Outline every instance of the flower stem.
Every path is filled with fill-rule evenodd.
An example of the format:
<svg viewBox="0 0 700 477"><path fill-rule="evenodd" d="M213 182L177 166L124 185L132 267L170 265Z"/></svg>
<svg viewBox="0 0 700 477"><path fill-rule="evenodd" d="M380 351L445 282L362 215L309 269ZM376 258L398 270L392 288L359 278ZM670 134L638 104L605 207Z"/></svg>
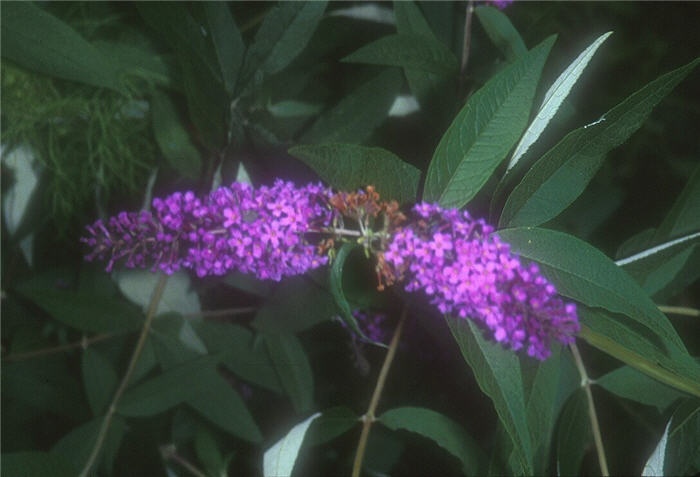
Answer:
<svg viewBox="0 0 700 477"><path fill-rule="evenodd" d="M116 333L106 333L104 334L99 334L89 338L85 337L78 341L52 347L21 353L11 354L2 359L5 361L17 361L34 358L57 353L77 348L86 348L91 344L112 338L119 335Z"/></svg>
<svg viewBox="0 0 700 477"><path fill-rule="evenodd" d="M367 442L372 424L375 420L375 412L384 387L385 382L395 354L405 321L408 309L404 307L400 319L390 343L388 351L381 369L379 375L369 406L368 410L362 418L363 426L355 457L352 472L352 477L359 477L361 470Z"/></svg>
<svg viewBox="0 0 700 477"><path fill-rule="evenodd" d="M700 310L698 309L686 307L671 306L659 305L658 307L661 312L668 314L673 314L689 316L693 316L697 317L700 316Z"/></svg>
<svg viewBox="0 0 700 477"><path fill-rule="evenodd" d="M473 0L468 0L466 7L465 24L464 28L462 54L459 77L459 86L460 94L462 94L467 66L470 52L471 38L471 31L472 19L474 8L474 4Z"/></svg>
<svg viewBox="0 0 700 477"><path fill-rule="evenodd" d="M588 410L600 467L602 475L605 477L609 476L609 473L598 420L590 387L590 380L587 375L581 356L575 343L571 343L570 347L577 367L582 379L581 384L585 391L588 403Z"/></svg>
<svg viewBox="0 0 700 477"><path fill-rule="evenodd" d="M133 372L148 335L152 321L163 293L168 277L167 275L162 275L154 290L145 321L140 335L131 357L128 367L114 395L111 403L103 420L94 446L79 476L84 477L88 475L98 456L107 434L112 418L116 411L120 399L127 387L130 378Z"/></svg>

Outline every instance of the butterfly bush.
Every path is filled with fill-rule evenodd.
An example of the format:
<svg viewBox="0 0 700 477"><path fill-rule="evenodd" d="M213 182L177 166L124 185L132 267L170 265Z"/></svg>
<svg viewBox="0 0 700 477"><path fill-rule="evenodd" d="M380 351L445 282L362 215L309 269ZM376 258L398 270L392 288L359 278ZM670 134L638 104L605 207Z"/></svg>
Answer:
<svg viewBox="0 0 700 477"><path fill-rule="evenodd" d="M201 200L192 191L176 192L163 199L155 198L152 203L153 212L122 212L105 222L99 220L87 228L90 236L80 239L94 250L86 256L87 260L99 259L107 261L108 272L118 260L124 259L128 268L151 266L169 275L181 269L191 269L200 277L211 275L223 275L233 270L251 274L260 279L280 280L284 276L301 274L327 263L327 257L316 254L316 246L310 242L306 234L329 226L334 215L328 203L332 190L316 183L297 188L293 183L277 180L272 187L264 186L256 188L244 183L235 183L228 187L220 187Z"/></svg>
<svg viewBox="0 0 700 477"><path fill-rule="evenodd" d="M105 222L99 220L87 228L90 236L80 239L93 249L85 258L106 260L108 272L121 259L127 267L147 267L170 274L182 269L192 269L199 277L224 275L234 270L277 281L286 276L302 274L327 263L336 240L347 240L336 226L344 227L343 217L354 220L362 231L351 236L377 257L378 287L403 281L407 292L424 292L441 313L473 319L488 328L494 340L514 350L525 348L530 356L546 360L552 339L568 345L579 328L575 304L561 301L553 284L540 274L537 264L524 264L482 219L476 221L466 212L425 203L414 206L411 218L402 214L395 202L382 202L372 186L363 191L335 193L319 184L297 185L277 179L272 186L253 187L242 182L219 188L201 200L192 192L177 192L152 202L153 211L122 212ZM364 315L359 317L373 341L379 341L380 325ZM371 229L381 223L381 231Z"/></svg>
<svg viewBox="0 0 700 477"><path fill-rule="evenodd" d="M476 320L487 327L496 341L517 350L526 347L528 355L542 360L548 358L552 339L567 344L573 342L573 336L579 329L575 304L563 302L557 295L556 288L541 275L536 264L525 265L512 253L508 244L503 243L483 219L475 220L465 211L441 208L437 205L422 203L413 208L413 216L408 225L395 232L384 256L385 263L394 269L395 277L406 280L405 289L410 292L422 291L430 297L430 302L443 313Z"/></svg>

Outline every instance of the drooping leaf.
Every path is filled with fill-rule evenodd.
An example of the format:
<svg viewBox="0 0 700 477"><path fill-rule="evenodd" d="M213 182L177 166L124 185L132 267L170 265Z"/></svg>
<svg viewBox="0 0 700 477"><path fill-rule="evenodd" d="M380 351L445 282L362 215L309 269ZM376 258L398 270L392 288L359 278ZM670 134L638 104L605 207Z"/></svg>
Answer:
<svg viewBox="0 0 700 477"><path fill-rule="evenodd" d="M401 86L402 80L400 72L393 68L388 68L381 73L363 84L348 94L334 106L326 112L322 113L306 134L302 136L300 143L321 143L326 142L363 143L384 120Z"/></svg>
<svg viewBox="0 0 700 477"><path fill-rule="evenodd" d="M52 453L62 456L77 467L81 467L86 463L98 437L105 416L100 416L75 428L61 438L51 449ZM98 465L108 473L112 472L115 460L124 437L128 429L127 423L121 416L115 415L111 420L105 438L103 446L98 457L96 469Z"/></svg>
<svg viewBox="0 0 700 477"><path fill-rule="evenodd" d="M486 341L477 326L470 320L446 317L449 326L458 344L463 356L471 368L480 388L492 401L500 419L513 443L515 455L521 472L525 474L531 474L534 468L530 435L528 428L522 377L519 363L516 355L497 344Z"/></svg>
<svg viewBox="0 0 700 477"><path fill-rule="evenodd" d="M50 76L84 83L89 85L114 89L119 89L118 77L115 64L108 61L97 49L66 23L32 2L17 2L4 4L1 22L2 56L11 60L24 67Z"/></svg>
<svg viewBox="0 0 700 477"><path fill-rule="evenodd" d="M124 301L110 296L103 296L54 288L41 288L25 281L16 288L21 294L35 303L60 322L83 331L102 332L124 331L136 329L141 326L143 318L140 312L136 308Z"/></svg>
<svg viewBox="0 0 700 477"><path fill-rule="evenodd" d="M325 443L341 435L360 424L360 417L350 409L344 406L339 406L324 410L319 418L313 422L307 433L305 442L307 446L313 446Z"/></svg>
<svg viewBox="0 0 700 477"><path fill-rule="evenodd" d="M311 367L306 353L297 337L291 334L264 333L265 343L283 387L290 398L295 410L299 413L308 412L313 406L314 381Z"/></svg>
<svg viewBox="0 0 700 477"><path fill-rule="evenodd" d="M92 347L88 347L83 351L82 358L82 367L83 383L85 390L93 415L98 416L103 414L113 395L116 390L118 382L118 377L114 368L110 362Z"/></svg>
<svg viewBox="0 0 700 477"><path fill-rule="evenodd" d="M169 313L157 316L151 327L150 336L158 363L163 370L169 370L183 363L196 359L207 352L207 348L191 327L190 323L177 313Z"/></svg>
<svg viewBox="0 0 700 477"><path fill-rule="evenodd" d="M323 180L333 187L342 190L352 191L372 184L383 199L394 199L401 203L415 201L420 177L420 171L390 152L380 148L346 144L332 143L319 145L297 146L290 149L288 153L301 160L315 170Z"/></svg>
<svg viewBox="0 0 700 477"><path fill-rule="evenodd" d="M623 366L606 374L595 380L595 384L618 396L651 406L654 406L662 412L675 401L680 398L685 397L685 394L679 392L651 378L637 370L628 366Z"/></svg>
<svg viewBox="0 0 700 477"><path fill-rule="evenodd" d="M599 37L578 56L555 81L546 93L542 104L532 122L523 135L514 152L508 165L508 170L512 169L531 146L536 142L558 110L598 49L602 44L613 32L607 32ZM488 8L493 11L498 11L490 7L478 7L477 12L481 8Z"/></svg>
<svg viewBox="0 0 700 477"><path fill-rule="evenodd" d="M424 201L437 201L444 207L462 207L476 194L518 139L527 122L541 71L554 41L554 37L550 37L517 61L497 74L484 86L470 97L442 138L435 151L427 173L424 192Z"/></svg>
<svg viewBox="0 0 700 477"><path fill-rule="evenodd" d="M281 2L267 13L253 40L245 56L241 78L241 86L246 86L257 71L267 74L272 74L282 71L306 47L321 19L327 4L326 0L317 2Z"/></svg>
<svg viewBox="0 0 700 477"><path fill-rule="evenodd" d="M206 356L184 363L127 390L124 394L117 408L118 413L125 416L139 417L150 416L166 411L184 402L194 398L203 391L203 387L199 384L199 376L213 368L217 358L210 356Z"/></svg>
<svg viewBox="0 0 700 477"><path fill-rule="evenodd" d="M258 443L262 441L262 434L241 396L234 389L213 367L208 367L197 374L196 379L199 390L194 396L186 400L187 404L210 421L234 436L253 443Z"/></svg>
<svg viewBox="0 0 700 477"><path fill-rule="evenodd" d="M579 475L583 459L589 444L592 440L587 404L584 390L580 389L566 403L558 421L556 444L557 475Z"/></svg>
<svg viewBox="0 0 700 477"><path fill-rule="evenodd" d="M225 89L228 94L233 94L242 64L245 48L240 32L231 14L228 4L221 2L205 2L204 9L219 65L224 83Z"/></svg>
<svg viewBox="0 0 700 477"><path fill-rule="evenodd" d="M305 420L293 427L286 436L276 443L265 452L263 460L263 475L266 477L280 477L291 476L300 449L307 431L312 422L319 417L322 413L315 413Z"/></svg>
<svg viewBox="0 0 700 477"><path fill-rule="evenodd" d="M257 312L251 324L254 328L264 332L280 333L284 332L295 333L311 327L318 323L329 320L339 312L332 295L326 290L305 277L295 277L283 281L261 308Z"/></svg>
<svg viewBox="0 0 700 477"><path fill-rule="evenodd" d="M664 471L664 475L693 475L700 471L700 430L700 407L697 400L687 399L681 403L674 413L669 430Z"/></svg>
<svg viewBox="0 0 700 477"><path fill-rule="evenodd" d="M432 440L459 460L466 475L479 475L486 464L483 452L475 440L457 423L448 417L430 409L415 407L400 407L385 412L377 419L392 430L406 430L415 433Z"/></svg>
<svg viewBox="0 0 700 477"><path fill-rule="evenodd" d="M201 160L199 152L190 139L189 134L181 120L180 115L173 101L166 95L154 89L151 100L151 113L154 135L160 150L170 166L181 175L194 179L198 178L201 168Z"/></svg>
<svg viewBox="0 0 700 477"><path fill-rule="evenodd" d="M359 327L355 318L352 313L352 310L344 292L343 283L343 273L345 262L349 254L358 245L350 243L345 243L338 251L330 271L330 289L334 299L338 307L341 311L341 317L345 323L349 327L362 338L369 341L369 339Z"/></svg>
<svg viewBox="0 0 700 477"><path fill-rule="evenodd" d="M178 272L169 276L156 310L156 315L167 313L191 314L201 311L201 307L197 293L191 289L191 280L188 274L184 272ZM134 303L142 307L145 312L151 303L152 294L155 289L159 279L159 275L146 270L120 270L113 273L113 277L122 293Z"/></svg>
<svg viewBox="0 0 700 477"><path fill-rule="evenodd" d="M399 33L386 36L364 46L342 59L343 62L369 64L402 67L442 75L455 73L458 67L458 61L447 47L437 40L432 40L425 36L407 33Z"/></svg>
<svg viewBox="0 0 700 477"><path fill-rule="evenodd" d="M118 76L130 79L135 78L144 80L147 85L154 85L169 88L174 88L177 80L174 68L174 64L165 57L159 54L155 49L147 47L147 44L131 44L119 41L98 40L93 42L94 46L104 58L109 58L118 70Z"/></svg>
<svg viewBox="0 0 700 477"><path fill-rule="evenodd" d="M657 229L653 239L654 243L691 234L695 232L700 232L700 164L695 169L676 201L662 223Z"/></svg>
<svg viewBox="0 0 700 477"><path fill-rule="evenodd" d="M222 454L218 444L215 438L209 430L204 425L199 425L196 431L194 439L194 447L197 457L204 467L204 469L208 474L215 477L228 475L227 463Z"/></svg>
<svg viewBox="0 0 700 477"><path fill-rule="evenodd" d="M507 15L495 8L490 6L478 6L475 10L476 16L489 37L494 44L504 55L507 61L511 62L527 53L527 49L523 40L518 32L510 21Z"/></svg>
<svg viewBox="0 0 700 477"><path fill-rule="evenodd" d="M643 123L657 104L683 79L700 63L700 58L684 66L668 73L651 82L603 115L599 121L582 127L571 132L532 166L510 195L507 200L499 221L501 227L510 226L539 225L557 216L581 194L602 164L608 152L625 142Z"/></svg>
<svg viewBox="0 0 700 477"><path fill-rule="evenodd" d="M253 333L249 330L238 325L227 323L218 323L210 321L206 321L193 324L198 336L202 339L210 353L219 355L223 365L240 377L245 380L275 392L282 392L282 387L271 358L262 342L257 342Z"/></svg>
<svg viewBox="0 0 700 477"><path fill-rule="evenodd" d="M624 314L645 327L660 338L669 350L675 349L687 355L684 344L668 319L634 281L612 261L595 248L576 238L565 233L539 228L526 227L501 230L498 235L523 257L536 261L541 265L543 272L556 286L561 295L574 299L592 307L599 307L614 312Z"/></svg>
<svg viewBox="0 0 700 477"><path fill-rule="evenodd" d="M669 429L672 422L669 420L664 432L656 447L642 469L642 477L648 477L661 476L665 475L664 470L665 455Z"/></svg>
<svg viewBox="0 0 700 477"><path fill-rule="evenodd" d="M52 452L28 451L19 452L3 453L1 457L3 474L21 477L39 477L50 475L57 477L68 477L76 475L77 470L71 465L70 461L62 456Z"/></svg>
<svg viewBox="0 0 700 477"><path fill-rule="evenodd" d="M610 315L602 311L596 311L582 307L579 311L581 330L578 335L591 345L620 360L624 363L663 383L683 392L700 397L700 370L697 362L689 355L676 352L671 357L657 345L641 334L631 326L634 322L627 322L622 317Z"/></svg>

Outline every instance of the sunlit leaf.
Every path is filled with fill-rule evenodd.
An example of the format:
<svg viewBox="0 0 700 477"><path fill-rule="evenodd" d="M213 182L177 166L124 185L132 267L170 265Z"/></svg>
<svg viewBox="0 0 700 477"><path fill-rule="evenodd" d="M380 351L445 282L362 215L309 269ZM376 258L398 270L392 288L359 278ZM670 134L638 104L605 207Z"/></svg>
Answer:
<svg viewBox="0 0 700 477"><path fill-rule="evenodd" d="M322 414L317 412L295 426L288 432L286 436L276 443L265 452L263 460L263 475L266 477L278 477L291 476L300 449L306 433L312 422Z"/></svg>

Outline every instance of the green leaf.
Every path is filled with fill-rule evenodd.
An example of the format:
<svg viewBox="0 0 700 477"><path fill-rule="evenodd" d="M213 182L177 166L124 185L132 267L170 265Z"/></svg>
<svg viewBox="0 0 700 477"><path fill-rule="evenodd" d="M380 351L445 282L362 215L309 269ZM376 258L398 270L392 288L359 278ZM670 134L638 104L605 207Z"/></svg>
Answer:
<svg viewBox="0 0 700 477"><path fill-rule="evenodd" d="M683 402L673 414L669 431L664 470L666 475L695 475L700 469L700 434L700 407L697 400L689 400Z"/></svg>
<svg viewBox="0 0 700 477"><path fill-rule="evenodd" d="M361 421L359 416L347 407L343 406L338 406L323 411L322 415L312 423L305 440L307 446L313 446L325 443L343 434L358 425Z"/></svg>
<svg viewBox="0 0 700 477"><path fill-rule="evenodd" d="M309 411L313 406L313 400L314 386L312 370L307 356L298 338L291 334L282 334L264 333L264 340L282 386L291 400L296 412L301 413Z"/></svg>
<svg viewBox="0 0 700 477"><path fill-rule="evenodd" d="M245 47L241 35L233 18L227 3L219 2L207 2L203 5L212 39L224 82L225 89L228 94L233 94L242 64Z"/></svg>
<svg viewBox="0 0 700 477"><path fill-rule="evenodd" d="M316 171L323 180L336 189L349 191L358 189L372 184L383 199L394 199L401 203L411 202L415 201L420 177L420 171L390 152L380 148L369 147L347 144L332 143L319 145L297 146L290 149L288 153L299 159Z"/></svg>
<svg viewBox="0 0 700 477"><path fill-rule="evenodd" d="M643 123L657 104L686 76L700 63L700 58L688 64L664 75L653 81L604 114L599 121L585 126L571 132L532 166L507 199L499 222L500 226L508 226L539 225L557 216L581 194L602 164L608 152L625 142Z"/></svg>
<svg viewBox="0 0 700 477"><path fill-rule="evenodd" d="M295 59L307 45L322 18L327 1L317 2L281 2L272 8L266 16L246 54L243 66L242 85L246 85L257 71L267 74L273 74L281 71Z"/></svg>
<svg viewBox="0 0 700 477"><path fill-rule="evenodd" d="M664 476L664 468L665 454L669 428L672 421L669 421L664 432L655 449L645 464L641 476L645 477Z"/></svg>
<svg viewBox="0 0 700 477"><path fill-rule="evenodd" d="M389 68L360 86L345 96L340 102L320 116L306 134L302 136L300 143L342 142L347 143L362 143L366 141L380 124L384 121L393 102L400 89L402 82L401 74L395 69Z"/></svg>
<svg viewBox="0 0 700 477"><path fill-rule="evenodd" d="M637 370L629 366L623 366L608 373L593 382L615 395L647 405L656 407L660 412L664 412L673 402L680 398L685 397L685 394L679 392L672 388L660 383Z"/></svg>
<svg viewBox="0 0 700 477"><path fill-rule="evenodd" d="M523 40L518 32L510 21L507 15L495 8L490 6L480 6L475 9L476 15L487 34L496 47L502 52L508 62L514 61L518 58L523 56L527 53L527 49Z"/></svg>
<svg viewBox="0 0 700 477"><path fill-rule="evenodd" d="M154 321L150 331L154 350L162 369L168 370L188 361L194 360L207 352L207 348L192 329L190 323L180 315L175 313L161 315Z"/></svg>
<svg viewBox="0 0 700 477"><path fill-rule="evenodd" d="M612 261L597 249L574 237L558 231L528 227L499 230L499 236L513 247L513 251L528 259L536 261L541 264L543 273L555 284L561 295L574 299L592 307L599 307L613 312L625 314L660 338L669 351L676 350L687 355L684 344L668 319L636 283Z"/></svg>
<svg viewBox="0 0 700 477"><path fill-rule="evenodd" d="M194 396L187 399L187 404L210 421L232 435L253 443L261 443L262 435L244 401L228 382L211 366L198 373L196 380L199 391Z"/></svg>
<svg viewBox="0 0 700 477"><path fill-rule="evenodd" d="M271 447L264 453L263 464L263 475L266 477L274 477L291 476L298 454L307 431L312 422L322 414L316 413L295 426L280 440Z"/></svg>
<svg viewBox="0 0 700 477"><path fill-rule="evenodd" d="M500 72L484 86L470 97L438 144L427 172L424 194L425 201L438 201L444 207L462 207L476 194L516 142L527 122L541 72L555 38L550 37L517 61Z"/></svg>
<svg viewBox="0 0 700 477"><path fill-rule="evenodd" d="M51 449L52 453L62 456L75 465L81 467L88 459L97 439L105 416L100 416L75 428L61 438ZM104 442L97 461L106 474L111 475L115 460L124 437L128 429L126 422L123 418L117 415L112 417Z"/></svg>
<svg viewBox="0 0 700 477"><path fill-rule="evenodd" d="M654 238L654 243L700 231L700 164L695 169L678 198L674 203L670 211L656 231Z"/></svg>
<svg viewBox="0 0 700 477"><path fill-rule="evenodd" d="M470 320L446 317L447 322L458 344L464 358L471 368L480 388L492 401L500 419L504 426L514 446L515 455L521 472L525 474L532 474L534 469L531 443L527 420L521 368L515 353L504 349L499 345L485 340L477 326Z"/></svg>
<svg viewBox="0 0 700 477"><path fill-rule="evenodd" d="M227 463L222 455L217 442L211 432L201 424L197 429L194 439L194 447L198 460L202 463L207 475L215 477L222 477L228 475Z"/></svg>
<svg viewBox="0 0 700 477"><path fill-rule="evenodd" d="M172 65L153 48L149 48L147 44L133 45L119 41L109 41L101 40L92 42L94 46L104 58L109 58L118 70L120 77L125 76L127 80L133 77L145 80L148 85L153 85L173 88L175 76Z"/></svg>
<svg viewBox="0 0 700 477"><path fill-rule="evenodd" d="M199 394L206 391L200 384L199 377L214 366L217 358L210 356L206 356L185 363L175 367L126 391L118 406L117 412L123 416L140 417L151 416L168 410L184 402L194 398Z"/></svg>
<svg viewBox="0 0 700 477"><path fill-rule="evenodd" d="M406 430L415 433L432 440L459 460L466 475L478 475L485 467L485 456L475 440L458 424L446 416L432 410L418 407L403 407L388 410L377 419L392 430Z"/></svg>
<svg viewBox="0 0 700 477"><path fill-rule="evenodd" d="M700 370L698 364L692 357L678 353L670 357L656 345L640 334L621 317L613 317L601 311L595 311L582 307L579 311L581 326L579 336L591 345L655 379L678 390L700 397Z"/></svg>
<svg viewBox="0 0 700 477"><path fill-rule="evenodd" d="M257 342L253 333L249 330L240 326L227 323L218 323L210 321L205 321L193 324L196 331L210 352L220 356L220 361L231 371L241 378L245 380L275 392L281 392L282 387L271 358L262 342Z"/></svg>
<svg viewBox="0 0 700 477"><path fill-rule="evenodd" d="M191 289L191 278L186 272L178 272L169 276L156 310L156 315L173 312L183 314L190 314L200 312L201 307L197 293ZM145 313L151 304L152 295L160 279L160 275L146 270L124 270L115 271L112 276L117 283L121 292L131 301L142 308Z"/></svg>
<svg viewBox="0 0 700 477"><path fill-rule="evenodd" d="M359 327L355 318L352 314L352 309L345 295L343 287L343 272L345 263L348 256L357 245L352 243L346 243L337 252L330 270L330 291L338 307L341 311L341 317L347 326L348 326L356 333L365 340L370 341L368 337L363 332Z"/></svg>
<svg viewBox="0 0 700 477"><path fill-rule="evenodd" d="M267 109L275 118L289 118L313 116L319 113L324 108L319 104L293 100L285 100L272 104L268 104Z"/></svg>
<svg viewBox="0 0 700 477"><path fill-rule="evenodd" d="M201 170L201 160L199 152L191 141L188 133L182 121L175 105L167 95L154 89L151 100L151 111L154 135L160 150L170 166L181 175L194 179L198 178Z"/></svg>
<svg viewBox="0 0 700 477"><path fill-rule="evenodd" d="M607 32L599 37L578 56L555 81L546 93L543 101L535 117L523 135L512 156L506 172L510 171L527 151L537 140L541 135L562 104L600 46L613 32ZM477 12L481 8L497 11L491 7L478 7Z"/></svg>
<svg viewBox="0 0 700 477"><path fill-rule="evenodd" d="M452 107L455 100L455 94L450 94L451 91L457 91L454 85L456 78L456 71L445 71L441 74L437 74L410 68L404 68L404 72L411 91L417 99L423 109L428 113L437 118L442 118ZM428 40L431 44L440 41L434 34L417 5L410 1L395 1L393 5L396 27L399 34L418 35Z"/></svg>
<svg viewBox="0 0 700 477"><path fill-rule="evenodd" d="M275 291L258 311L250 325L261 331L276 333L294 333L302 331L324 321L329 321L338 311L335 301L329 292L312 281L304 277L293 277L282 282Z"/></svg>
<svg viewBox="0 0 700 477"><path fill-rule="evenodd" d="M54 288L41 288L33 285L29 282L24 282L17 287L18 292L38 305L57 320L67 325L83 331L100 332L106 332L123 331L137 329L142 325L143 318L136 308L122 300L109 296L103 296Z"/></svg>
<svg viewBox="0 0 700 477"><path fill-rule="evenodd" d="M456 72L458 68L458 61L449 49L437 40L431 40L423 35L400 33L385 36L364 46L342 59L341 61L351 63L359 63L400 67L438 74L448 74Z"/></svg>
<svg viewBox="0 0 700 477"><path fill-rule="evenodd" d="M556 455L558 475L580 475L581 465L589 444L592 440L592 436L586 398L583 389L579 389L567 402L559 418L556 441L557 451Z"/></svg>
<svg viewBox="0 0 700 477"><path fill-rule="evenodd" d="M62 456L53 453L34 451L25 451L21 452L3 453L1 458L2 462L2 470L4 475L18 477L41 477L49 475L56 477L70 477L76 475L77 470L71 466L70 462ZM8 8L5 5L3 9Z"/></svg>
<svg viewBox="0 0 700 477"><path fill-rule="evenodd" d="M114 89L119 89L118 76L114 64L100 54L100 51L64 22L31 2L17 2L4 4L1 23L2 56L26 68L51 76L84 83L89 85Z"/></svg>
<svg viewBox="0 0 700 477"><path fill-rule="evenodd" d="M82 358L82 368L83 382L88 401L90 405L93 415L98 416L103 414L113 395L116 390L118 382L118 377L114 368L111 363L92 347L88 347L83 351Z"/></svg>

